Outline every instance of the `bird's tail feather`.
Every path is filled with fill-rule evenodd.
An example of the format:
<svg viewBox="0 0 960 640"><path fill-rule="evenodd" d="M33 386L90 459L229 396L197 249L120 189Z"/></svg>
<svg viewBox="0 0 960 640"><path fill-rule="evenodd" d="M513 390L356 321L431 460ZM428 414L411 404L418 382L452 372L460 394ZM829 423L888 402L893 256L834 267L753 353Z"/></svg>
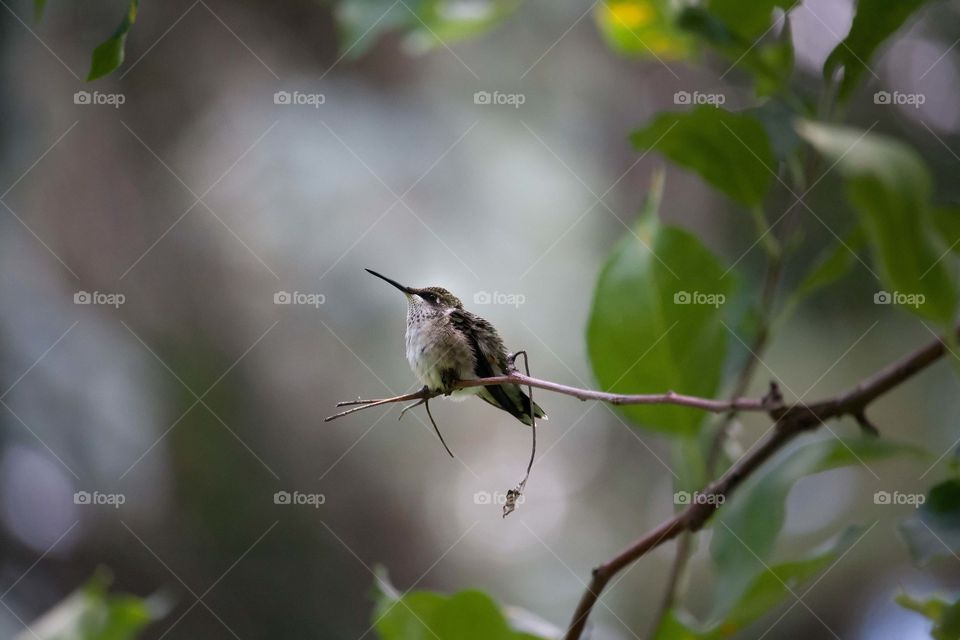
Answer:
<svg viewBox="0 0 960 640"><path fill-rule="evenodd" d="M536 418L544 420L548 419L547 415L539 405L532 403L528 395L518 385L490 385L482 388L478 395L488 403L509 413L528 426L532 425L531 407Z"/></svg>

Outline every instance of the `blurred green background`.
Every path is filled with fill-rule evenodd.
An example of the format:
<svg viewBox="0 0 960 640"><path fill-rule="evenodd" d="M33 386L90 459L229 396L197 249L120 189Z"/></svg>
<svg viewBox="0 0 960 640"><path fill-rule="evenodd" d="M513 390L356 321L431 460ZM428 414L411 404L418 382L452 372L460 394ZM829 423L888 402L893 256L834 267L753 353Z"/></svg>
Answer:
<svg viewBox="0 0 960 640"><path fill-rule="evenodd" d="M396 292L362 271L370 267L413 286L442 285L498 327L510 350L527 349L535 376L595 388L584 336L596 278L615 242L635 223L655 169L667 170L660 217L695 232L735 272L738 301L757 295L763 264L754 228L736 207L687 171L631 149L626 135L661 110L677 110L676 92L720 94L731 111L754 104L744 77L726 61L678 62L679 35L639 61L613 53L602 35L610 5L529 2L478 39L439 45L421 31L380 31L405 19L401 6L367 31L389 3L147 2L127 42L126 63L96 84L83 83L91 52L124 12L125 3L51 3L38 23L29 2L2 3L0 105L0 376L0 636L12 637L106 565L120 591L146 596L161 591L171 610L147 630L146 638L372 638L374 566L383 565L398 589L481 589L562 629L594 567L673 512L673 459L667 439L634 428L608 407L539 392L550 419L539 431L539 455L523 506L507 520L493 501L522 476L530 435L509 416L477 401L432 404L457 459L447 458L422 413L397 422L397 406L324 423L338 400L403 393L418 386L403 357L404 302ZM877 490L924 491L940 474L905 460L847 467L800 479L788 498L784 555L854 521L877 526L783 617L769 637L826 637L821 619L844 638L928 638L926 621L891 602L900 589L925 592L957 585L958 563L916 571L894 528L911 506L877 510L871 498ZM929 162L944 200L960 197L958 3L945 1L923 11L870 62L871 78L850 102L845 120L906 139ZM772 378L814 400L846 387L932 337L926 328L900 309L872 304L877 281L858 263L849 277L805 305L776 335L750 392L761 395ZM954 446L959 408L955 372L944 361L879 402L870 413L884 434L940 453ZM593 614L592 639L638 638L652 619L672 556L669 544L624 573ZM854 7L845 0L812 0L790 14L798 84L817 87L824 59L850 27ZM823 247L855 225L830 176L807 196L818 218L800 211L804 235L784 278L795 283ZM705 531L691 563L684 602L697 614L709 612L710 574ZM873 92L892 88L926 95L923 106L875 104ZM764 417L750 417L736 431L735 444L746 448L770 426ZM122 305L74 303L81 293L123 295ZM323 497L320 505L276 503L276 492ZM523 95L522 104L485 104L476 92ZM122 497L123 504L86 504L77 494ZM282 292L311 297L312 304L274 304ZM784 194L769 207L776 215L793 202ZM451 10L475 13L483 3L461 2ZM832 424L837 433L855 434L855 423ZM100 105L94 92L123 97Z"/></svg>

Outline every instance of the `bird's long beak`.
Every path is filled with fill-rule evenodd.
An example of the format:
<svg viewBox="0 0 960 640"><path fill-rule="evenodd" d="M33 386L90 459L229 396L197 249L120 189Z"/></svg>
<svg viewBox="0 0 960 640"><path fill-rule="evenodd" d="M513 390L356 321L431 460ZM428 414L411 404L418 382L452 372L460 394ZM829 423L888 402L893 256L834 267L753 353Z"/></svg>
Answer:
<svg viewBox="0 0 960 640"><path fill-rule="evenodd" d="M370 269L364 269L369 273L387 282L407 295L411 295L415 293L415 291L413 288L404 286L393 280L374 271Z"/></svg>

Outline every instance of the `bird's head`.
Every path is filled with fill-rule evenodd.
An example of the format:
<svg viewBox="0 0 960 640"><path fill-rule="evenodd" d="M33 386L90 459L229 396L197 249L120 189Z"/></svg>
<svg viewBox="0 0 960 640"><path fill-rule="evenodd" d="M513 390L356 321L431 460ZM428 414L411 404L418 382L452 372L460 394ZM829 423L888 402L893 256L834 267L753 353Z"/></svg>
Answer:
<svg viewBox="0 0 960 640"><path fill-rule="evenodd" d="M365 270L371 274L387 282L404 293L407 297L411 308L420 308L429 313L441 313L449 308L463 309L462 302L446 289L439 287L416 288L405 286L370 269Z"/></svg>

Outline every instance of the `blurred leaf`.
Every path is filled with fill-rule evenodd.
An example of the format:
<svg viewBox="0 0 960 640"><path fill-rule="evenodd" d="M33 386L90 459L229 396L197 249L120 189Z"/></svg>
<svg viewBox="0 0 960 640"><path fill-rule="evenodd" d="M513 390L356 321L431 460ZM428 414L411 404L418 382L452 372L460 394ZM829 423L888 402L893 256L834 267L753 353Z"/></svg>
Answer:
<svg viewBox="0 0 960 640"><path fill-rule="evenodd" d="M946 250L960 254L960 206L956 205L942 206L934 208L932 215L934 226L945 244Z"/></svg>
<svg viewBox="0 0 960 640"><path fill-rule="evenodd" d="M40 21L43 17L47 0L34 0L34 17L36 21Z"/></svg>
<svg viewBox="0 0 960 640"><path fill-rule="evenodd" d="M469 3L456 0L426 0L420 3L417 13L419 20L414 21L407 42L415 51L425 51L450 43L478 36L492 28L513 12L520 4L520 0L489 0Z"/></svg>
<svg viewBox="0 0 960 640"><path fill-rule="evenodd" d="M164 615L169 606L159 601L147 600L128 595L110 594L108 590L110 579L107 574L99 572L91 580L38 619L30 624L30 628L17 636L16 640L131 640L139 636L149 623Z"/></svg>
<svg viewBox="0 0 960 640"><path fill-rule="evenodd" d="M778 7L788 11L796 2L796 0L754 0L747 2L740 0L709 0L707 7L710 12L745 38L755 39L761 36L771 28L773 10Z"/></svg>
<svg viewBox="0 0 960 640"><path fill-rule="evenodd" d="M922 565L927 563L933 558L946 555L954 555L960 551L960 479L953 478L931 488L924 503L918 508L916 513L900 523L899 528L915 562Z"/></svg>
<svg viewBox="0 0 960 640"><path fill-rule="evenodd" d="M800 298L804 298L840 279L848 273L856 260L854 253L862 248L865 242L865 238L861 227L857 227L854 231L841 241L837 242L832 248L825 252L796 288L794 294Z"/></svg>
<svg viewBox="0 0 960 640"><path fill-rule="evenodd" d="M860 527L852 527L823 550L803 559L763 568L736 602L721 617L706 625L699 624L687 614L674 610L670 612L664 624L658 631L653 640L722 640L740 632L782 603L789 596L793 596L799 586L825 570L864 533Z"/></svg>
<svg viewBox="0 0 960 640"><path fill-rule="evenodd" d="M676 3L665 0L603 0L596 7L594 13L600 32L609 46L616 51L622 54L646 58L663 59L685 59L693 52L693 43L690 37L675 25L676 11Z"/></svg>
<svg viewBox="0 0 960 640"><path fill-rule="evenodd" d="M448 44L480 35L499 23L519 6L521 0L478 0L474 2L465 2L454 0L407 0L403 3L381 0L346 0L335 5L335 15L340 33L340 47L342 55L347 58L355 59L367 52L383 34L397 29L405 33L404 43L411 49L419 53Z"/></svg>
<svg viewBox="0 0 960 640"><path fill-rule="evenodd" d="M777 160L786 161L792 156L801 143L800 139L794 126L797 113L779 101L769 100L760 106L743 112L756 118L763 126L768 138L774 156Z"/></svg>
<svg viewBox="0 0 960 640"><path fill-rule="evenodd" d="M856 12L848 36L836 46L824 63L822 75L829 80L839 68L843 68L843 77L838 88L837 98L839 102L847 101L865 70L875 76L879 75L869 69L870 60L879 45L902 26L914 11L924 4L925 0L858 0Z"/></svg>
<svg viewBox="0 0 960 640"><path fill-rule="evenodd" d="M920 451L910 446L876 438L843 439L834 437L798 447L783 453L756 472L718 513L714 524L710 549L718 573L713 618L722 618L760 573L764 571L764 564L770 556L784 523L786 499L795 482L803 477L844 466L856 465L907 453L921 454Z"/></svg>
<svg viewBox="0 0 960 640"><path fill-rule="evenodd" d="M937 598L933 598L923 601L914 598L906 594L900 594L894 600L904 608L919 613L934 623L930 633L933 640L960 640L960 600L950 603Z"/></svg>
<svg viewBox="0 0 960 640"><path fill-rule="evenodd" d="M116 69L123 63L126 38L137 17L139 0L130 0L127 10L121 22L111 37L96 47L92 55L91 66L87 78L87 82L95 80L110 73Z"/></svg>
<svg viewBox="0 0 960 640"><path fill-rule="evenodd" d="M788 82L793 66L793 49L788 20L776 39L766 39L762 42L758 42L738 29L737 23L730 23L700 6L688 6L677 17L677 26L683 30L698 37L727 58L732 63L728 71L740 67L755 76L757 95L764 96L775 93ZM753 11L754 3L738 2L736 6L748 12ZM737 12L731 4L731 13Z"/></svg>
<svg viewBox="0 0 960 640"><path fill-rule="evenodd" d="M710 106L701 106L687 112L661 114L647 127L632 134L631 139L635 147L640 150L656 149L679 165L697 172L705 180L737 201L750 206L760 205L775 175L776 163L763 125L751 115L731 112Z"/></svg>
<svg viewBox="0 0 960 640"><path fill-rule="evenodd" d="M694 235L682 229L661 225L656 216L662 185L661 175L654 183L644 212L635 228L617 244L603 268L594 295L587 338L592 368L601 386L607 391L621 393L654 393L668 390L706 397L714 397L719 383L725 352L727 334L720 321L720 309L731 287L732 278L722 278L725 269ZM673 434L693 434L704 419L703 412L683 407L632 405L618 408L640 426Z"/></svg>
<svg viewBox="0 0 960 640"><path fill-rule="evenodd" d="M375 629L382 640L544 640L546 636L538 636L513 628L497 604L487 595L479 591L465 591L449 596L423 591L414 592L401 596L387 583L384 589L385 577L380 577L377 581L380 588L373 616Z"/></svg>
<svg viewBox="0 0 960 640"><path fill-rule="evenodd" d="M848 197L856 208L870 244L884 285L890 289L887 295L894 299L896 294L914 296L896 301L915 314L947 324L951 323L956 307L956 291L939 252L934 247L929 236L932 180L923 161L909 146L883 135L867 133L844 127L803 122L798 125L798 133L822 154L835 163L845 178Z"/></svg>

